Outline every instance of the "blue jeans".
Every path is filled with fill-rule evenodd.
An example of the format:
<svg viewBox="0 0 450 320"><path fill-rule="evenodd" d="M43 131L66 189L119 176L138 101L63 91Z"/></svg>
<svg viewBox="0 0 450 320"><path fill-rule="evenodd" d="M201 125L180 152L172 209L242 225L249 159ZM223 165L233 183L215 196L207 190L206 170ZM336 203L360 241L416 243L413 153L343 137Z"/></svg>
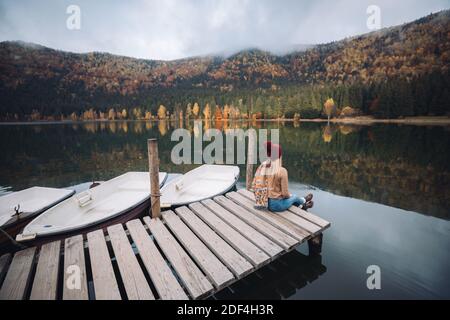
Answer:
<svg viewBox="0 0 450 320"><path fill-rule="evenodd" d="M268 206L270 211L276 212L280 212L284 211L288 209L292 206L294 205L298 207L302 206L306 202L305 198L296 196L297 195L294 195L289 198L281 199L270 199L269 197L269 201Z"/></svg>

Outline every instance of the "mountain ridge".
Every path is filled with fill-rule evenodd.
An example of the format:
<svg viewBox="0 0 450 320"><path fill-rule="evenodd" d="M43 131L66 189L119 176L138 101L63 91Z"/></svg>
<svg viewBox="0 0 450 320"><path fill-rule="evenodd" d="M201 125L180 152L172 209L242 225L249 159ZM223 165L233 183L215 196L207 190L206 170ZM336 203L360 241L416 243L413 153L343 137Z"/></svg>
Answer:
<svg viewBox="0 0 450 320"><path fill-rule="evenodd" d="M45 114L58 112L67 113L93 106L104 109L112 105L130 107L134 104L145 105L164 103L169 105L169 109L174 109L176 103L185 104L189 102L166 97L175 95L175 91L183 91L184 95L189 96L185 91L197 92L209 90L209 96L221 96L241 90L263 90L293 86L353 86L360 85L368 88L373 85L400 79L409 82L432 73L439 74L448 79L450 60L450 10L445 10L402 25L383 29L354 37L324 44L315 45L311 48L279 56L259 49L242 50L227 57L212 55L179 59L170 61L141 59L98 52L80 53L67 52L31 43L6 41L0 43L0 117L16 112L23 114L29 113L31 108ZM312 99L309 103L319 109L324 101L316 102ZM47 92L35 99L37 92ZM31 106L26 105L31 101Z"/></svg>

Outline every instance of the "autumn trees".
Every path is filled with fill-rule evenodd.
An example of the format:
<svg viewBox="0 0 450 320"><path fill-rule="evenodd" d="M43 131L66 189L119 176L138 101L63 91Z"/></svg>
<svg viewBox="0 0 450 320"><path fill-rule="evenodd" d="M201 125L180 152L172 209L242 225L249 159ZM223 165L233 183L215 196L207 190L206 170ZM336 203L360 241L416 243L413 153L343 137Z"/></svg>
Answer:
<svg viewBox="0 0 450 320"><path fill-rule="evenodd" d="M404 25L365 35L321 45L280 56L257 50L247 50L228 57L209 57L185 59L167 62L142 60L99 53L80 54L38 49L15 42L2 42L0 46L0 120L7 121L25 120L132 119L180 118L181 111L184 119L217 118L227 119L240 118L275 119L309 118L328 117L324 103L332 97L338 115L343 113L339 108L351 107L355 113L384 118L433 115L440 116L449 114L450 86L450 11L446 10ZM165 112L158 112L161 105L166 108Z"/></svg>
<svg viewBox="0 0 450 320"><path fill-rule="evenodd" d="M166 119L167 115L167 110L165 106L164 105L160 105L157 112L157 116L159 120L163 120Z"/></svg>
<svg viewBox="0 0 450 320"><path fill-rule="evenodd" d="M211 109L209 104L207 103L204 108L203 111L203 119L208 120L212 119L211 118Z"/></svg>
<svg viewBox="0 0 450 320"><path fill-rule="evenodd" d="M329 121L333 113L335 112L336 108L334 101L332 98L328 98L324 104L324 112L328 118L328 122Z"/></svg>
<svg viewBox="0 0 450 320"><path fill-rule="evenodd" d="M122 96L111 99L111 103L105 104L102 99L93 99L91 103L78 106L73 109L62 104L60 108L51 108L29 101L14 112L7 112L4 105L0 105L0 121L81 120L137 120L176 119L193 120L197 119L218 120L230 120L251 119L256 120L275 119L299 119L328 118L328 116L351 117L361 115L367 115L379 118L395 118L409 116L422 116L429 115L440 116L450 114L450 92L450 74L434 71L426 75L410 80L401 78L368 85L359 83L335 85L286 85L273 88L243 88L219 93L211 88L191 90L164 89L157 93L131 98Z"/></svg>
<svg viewBox="0 0 450 320"><path fill-rule="evenodd" d="M340 116L345 117L353 117L358 115L358 111L355 109L349 106L347 106L343 108L340 114Z"/></svg>
<svg viewBox="0 0 450 320"><path fill-rule="evenodd" d="M196 102L193 107L192 109L192 113L195 118L198 118L200 113L200 108L198 103Z"/></svg>

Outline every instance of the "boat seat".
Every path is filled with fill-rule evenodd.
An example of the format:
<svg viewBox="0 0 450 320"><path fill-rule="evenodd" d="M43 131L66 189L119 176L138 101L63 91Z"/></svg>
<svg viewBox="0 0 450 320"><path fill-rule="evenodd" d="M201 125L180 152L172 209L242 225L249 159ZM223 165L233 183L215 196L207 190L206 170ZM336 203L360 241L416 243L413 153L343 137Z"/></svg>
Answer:
<svg viewBox="0 0 450 320"><path fill-rule="evenodd" d="M181 180L175 183L175 185L176 189L178 190L182 190L184 186L184 182L183 179L179 179Z"/></svg>
<svg viewBox="0 0 450 320"><path fill-rule="evenodd" d="M80 193L76 198L76 199L78 203L79 207L83 207L87 205L93 201L92 195L90 192L86 191L87 192Z"/></svg>

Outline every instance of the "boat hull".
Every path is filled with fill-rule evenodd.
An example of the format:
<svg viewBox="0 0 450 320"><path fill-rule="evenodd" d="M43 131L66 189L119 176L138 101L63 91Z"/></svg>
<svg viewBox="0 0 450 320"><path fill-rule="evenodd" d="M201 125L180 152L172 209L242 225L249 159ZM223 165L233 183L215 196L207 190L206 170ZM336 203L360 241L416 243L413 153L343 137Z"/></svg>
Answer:
<svg viewBox="0 0 450 320"><path fill-rule="evenodd" d="M32 240L20 243L20 245L27 247L40 246L46 243L52 242L65 239L77 235L81 235L85 236L89 232L101 229L105 230L109 226L117 224L122 224L134 219L145 216L147 214L149 214L150 205L150 201L146 201L137 206L122 214L106 221L100 222L97 224L92 225L88 227L70 232L46 236L38 237ZM26 224L26 222L16 233L16 234L20 232Z"/></svg>
<svg viewBox="0 0 450 320"><path fill-rule="evenodd" d="M66 235L83 230L92 226L97 226L104 222L113 221L118 217L123 216L138 206L144 203L148 203L150 198L150 186L148 173L142 172L129 172L105 182L96 187L84 192L78 194L72 198L62 202L56 206L48 210L30 222L16 238L17 241L23 243L39 238L62 234ZM160 173L160 184L163 185L167 177L167 173Z"/></svg>
<svg viewBox="0 0 450 320"><path fill-rule="evenodd" d="M7 250L13 246L14 240L17 235L22 231L25 226L29 223L37 216L38 216L50 208L71 197L76 192L72 190L72 192L67 192L67 194L59 199L56 200L47 206L35 212L30 213L26 216L19 219L13 222L1 227L0 238L0 253Z"/></svg>

